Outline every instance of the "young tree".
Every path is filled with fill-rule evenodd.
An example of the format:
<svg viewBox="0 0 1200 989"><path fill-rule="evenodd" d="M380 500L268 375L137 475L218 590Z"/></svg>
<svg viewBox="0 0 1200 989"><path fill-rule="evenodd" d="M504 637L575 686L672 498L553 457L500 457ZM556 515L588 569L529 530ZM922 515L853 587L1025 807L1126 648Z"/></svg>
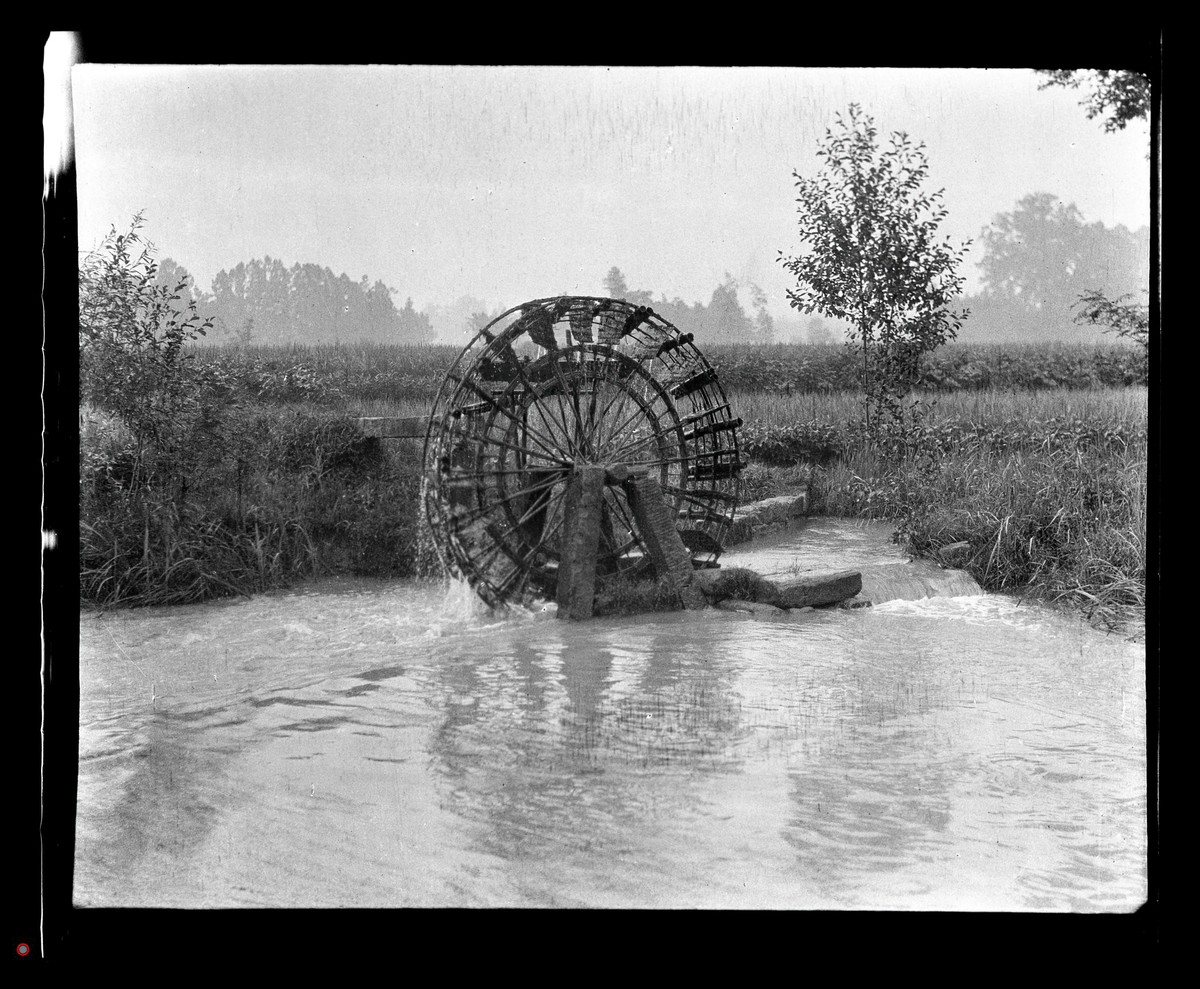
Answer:
<svg viewBox="0 0 1200 989"><path fill-rule="evenodd" d="M234 334L234 342L236 346L247 348L254 342L255 336L254 317L247 317L242 325Z"/></svg>
<svg viewBox="0 0 1200 989"><path fill-rule="evenodd" d="M1092 289L1080 294L1076 306L1075 323L1102 326L1105 332L1115 332L1118 336L1134 341L1144 349L1148 348L1150 331L1148 304L1137 300L1131 292L1111 300L1099 289Z"/></svg>
<svg viewBox="0 0 1200 989"><path fill-rule="evenodd" d="M173 291L178 290L180 303L185 308L188 303L195 301L199 303L201 299L202 293L198 288L192 275L182 266L169 257L163 257L158 261L154 284L166 286Z"/></svg>
<svg viewBox="0 0 1200 989"><path fill-rule="evenodd" d="M79 268L80 400L117 415L130 430L139 453L149 445L165 445L174 434L181 416L194 398L192 382L187 372L186 343L205 333L212 323L201 318L193 301L182 296L188 286L182 281L173 286L159 282L154 246L142 238L143 214L137 213L125 234L112 228L99 247L82 257Z"/></svg>
<svg viewBox="0 0 1200 989"><path fill-rule="evenodd" d="M483 310L479 310L471 313L466 322L466 327L467 331L472 337L490 324L494 317Z"/></svg>
<svg viewBox="0 0 1200 989"><path fill-rule="evenodd" d="M879 148L874 120L853 103L844 118L840 113L817 154L825 167L810 179L795 172L800 234L809 251L798 256L777 259L797 278L797 288L787 290L792 308L852 323L851 337L861 344L866 422L870 428L872 410L898 417L901 399L915 381L919 356L954 338L965 314L952 312L949 304L961 293L964 279L955 273L970 242L958 248L937 238L937 227L947 214L942 205L942 190L930 194L921 190L929 169L923 145L913 145L906 133L892 133L888 148Z"/></svg>
<svg viewBox="0 0 1200 989"><path fill-rule="evenodd" d="M392 310L397 332L393 340L408 344L428 345L434 342L434 333L432 325L428 317L414 309L412 297L407 297L404 309L398 311ZM376 285L382 288L382 282Z"/></svg>

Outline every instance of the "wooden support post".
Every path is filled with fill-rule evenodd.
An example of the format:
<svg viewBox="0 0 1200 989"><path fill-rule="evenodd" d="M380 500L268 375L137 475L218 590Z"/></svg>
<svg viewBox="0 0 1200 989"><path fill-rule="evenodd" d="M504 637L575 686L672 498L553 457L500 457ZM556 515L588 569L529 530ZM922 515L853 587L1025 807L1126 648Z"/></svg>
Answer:
<svg viewBox="0 0 1200 989"><path fill-rule="evenodd" d="M691 583L694 571L689 553L676 527L674 511L667 505L659 482L647 476L632 475L626 480L624 486L642 538L658 576L669 580L683 605L690 610L705 607L706 599Z"/></svg>
<svg viewBox="0 0 1200 989"><path fill-rule="evenodd" d="M605 474L605 468L596 466L578 466L569 480L564 505L564 527L557 588L557 618L579 620L591 618L593 610Z"/></svg>

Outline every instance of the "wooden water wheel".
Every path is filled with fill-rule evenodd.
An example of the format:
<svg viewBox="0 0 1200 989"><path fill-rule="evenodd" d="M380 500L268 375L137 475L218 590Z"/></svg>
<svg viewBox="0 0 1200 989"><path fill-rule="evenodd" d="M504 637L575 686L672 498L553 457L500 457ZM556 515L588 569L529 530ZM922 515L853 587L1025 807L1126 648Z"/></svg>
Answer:
<svg viewBox="0 0 1200 989"><path fill-rule="evenodd" d="M656 479L695 567L714 566L737 504L741 468L735 420L716 373L691 340L649 308L614 299L568 296L529 301L504 313L475 335L446 375L434 403L426 436L424 509L443 565L469 582L490 606L554 594L565 541L567 483L578 467L600 466L617 475L631 469ZM624 489L616 482L603 488L597 574L645 575L651 562Z"/></svg>

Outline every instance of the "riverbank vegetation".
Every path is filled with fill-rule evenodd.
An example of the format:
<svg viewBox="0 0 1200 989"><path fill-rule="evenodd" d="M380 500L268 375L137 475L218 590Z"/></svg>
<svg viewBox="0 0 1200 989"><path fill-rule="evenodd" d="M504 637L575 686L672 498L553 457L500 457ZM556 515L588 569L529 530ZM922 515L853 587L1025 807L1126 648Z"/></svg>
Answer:
<svg viewBox="0 0 1200 989"><path fill-rule="evenodd" d="M937 558L945 546L967 543L954 563L971 573L985 590L1010 592L1076 605L1099 627L1136 627L1145 612L1147 554L1147 389L1133 387L1029 392L995 391L922 397L904 432L880 439L867 432L854 414L855 396L793 397L734 395L734 405L747 422L744 441L752 463L743 477L747 499L768 497L808 483L813 510L819 514L887 520L897 524L896 541L915 556Z"/></svg>
<svg viewBox="0 0 1200 989"><path fill-rule="evenodd" d="M137 220L128 234L114 235L81 265L80 386L80 592L83 603L102 605L179 603L282 587L313 574L340 572L396 578L418 576L434 567L419 504L421 443L366 438L350 420L355 415L424 415L458 348L433 346L204 347L204 325L190 302L160 283L152 255L139 240ZM917 379L897 414L867 424L857 383L858 353L842 347L725 345L705 349L742 420L739 443L750 464L743 474L743 502L808 484L816 513L893 521L899 542L915 555L930 556L958 542L961 563L984 587L1075 603L1097 623L1119 628L1134 620L1145 605L1148 425L1145 348L1117 343L1104 346L943 346L921 355Z"/></svg>
<svg viewBox="0 0 1200 989"><path fill-rule="evenodd" d="M448 348L194 349L188 354L194 399L174 418L170 443L142 445L119 417L90 406L80 411L81 597L89 603L172 603L280 587L315 573L342 572L388 577L417 576L430 561L418 505L420 442L364 438L349 420L352 415L423 415L454 353ZM1075 602L1099 624L1121 626L1145 606L1147 391L1143 385L1047 387L1030 379L1027 387L930 389L914 393L920 411L889 438L869 434L861 420L861 399L851 390L729 386L731 405L744 422L738 436L751 465L744 473L744 502L808 484L815 513L895 521L898 539L914 554L930 555L951 542L970 543L964 565L984 587ZM1028 367L1138 367L1128 348L1023 348L1005 358L994 349L947 346L932 357L943 366L983 361ZM775 347L781 366L834 359L842 347Z"/></svg>

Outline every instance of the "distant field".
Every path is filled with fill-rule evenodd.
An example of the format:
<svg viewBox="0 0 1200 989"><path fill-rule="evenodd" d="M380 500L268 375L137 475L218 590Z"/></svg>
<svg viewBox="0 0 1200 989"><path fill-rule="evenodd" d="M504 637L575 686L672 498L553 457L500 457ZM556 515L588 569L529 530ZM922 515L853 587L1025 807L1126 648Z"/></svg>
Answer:
<svg viewBox="0 0 1200 989"><path fill-rule="evenodd" d="M431 400L460 349L450 346L411 347L379 345L294 346L286 347L194 348L196 360L218 387L269 402L311 401L319 404L352 406L361 414L418 414ZM923 391L942 393L1010 389L1023 391L1138 386L1147 384L1147 364L1143 352L1129 347L1052 344L1012 346L952 344L923 359L919 385ZM855 353L843 345L784 344L771 346L723 345L703 349L727 391L816 394L858 391L859 369Z"/></svg>
<svg viewBox="0 0 1200 989"><path fill-rule="evenodd" d="M988 389L1038 390L1042 389L1112 387L1147 384L1147 364L1142 350L1116 345L1029 344L1025 345L950 344L921 359L918 388L940 392ZM726 389L796 392L858 391L861 356L845 345L782 345L767 347L727 345L706 349L705 355L716 368Z"/></svg>

